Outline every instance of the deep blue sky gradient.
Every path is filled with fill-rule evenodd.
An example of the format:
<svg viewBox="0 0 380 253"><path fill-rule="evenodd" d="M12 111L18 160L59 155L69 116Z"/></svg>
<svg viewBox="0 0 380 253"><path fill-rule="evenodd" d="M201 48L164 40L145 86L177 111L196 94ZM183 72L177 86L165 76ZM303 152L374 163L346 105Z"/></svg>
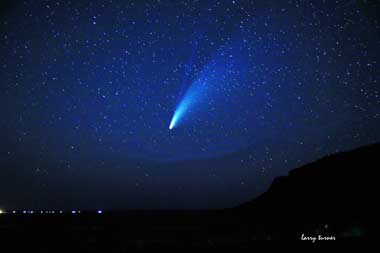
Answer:
<svg viewBox="0 0 380 253"><path fill-rule="evenodd" d="M0 20L0 77L1 83L0 116L0 207L13 208L100 208L201 208L233 206L264 191L272 179L295 167L332 153L380 141L380 21L376 14L380 4L361 1L132 1L27 1L6 1L2 4ZM168 129L175 110L185 101L189 106L174 129Z"/></svg>

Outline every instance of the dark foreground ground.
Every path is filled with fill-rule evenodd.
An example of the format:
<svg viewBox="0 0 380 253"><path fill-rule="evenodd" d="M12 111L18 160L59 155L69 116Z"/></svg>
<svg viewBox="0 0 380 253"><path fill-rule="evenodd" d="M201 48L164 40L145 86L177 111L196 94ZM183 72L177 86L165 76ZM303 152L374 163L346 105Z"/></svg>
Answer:
<svg viewBox="0 0 380 253"><path fill-rule="evenodd" d="M377 171L379 169L380 145L376 144L355 150L330 156L292 171L285 177L281 177L275 180L269 190L259 197L232 209L209 211L168 211L118 212L67 214L0 214L0 242L2 249L11 248L7 252L16 252L20 249L45 252L126 252L132 249L201 248L218 248L222 249L251 248L257 241L280 240L303 240L318 243L324 240L366 240L372 237L370 225L374 223L375 209L378 198L376 193Z"/></svg>

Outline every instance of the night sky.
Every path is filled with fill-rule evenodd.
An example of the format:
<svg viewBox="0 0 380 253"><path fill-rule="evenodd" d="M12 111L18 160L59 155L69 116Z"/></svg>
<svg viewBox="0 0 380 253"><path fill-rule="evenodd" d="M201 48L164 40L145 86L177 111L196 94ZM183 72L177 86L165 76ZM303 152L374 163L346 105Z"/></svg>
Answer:
<svg viewBox="0 0 380 253"><path fill-rule="evenodd" d="M380 4L375 1L303 1L299 0L227 1L126 1L118 0L96 1L28 1L2 1L0 9L0 209L74 209L209 208L231 207L254 197L266 190L272 180L294 168L329 154L380 141L380 17Z"/></svg>

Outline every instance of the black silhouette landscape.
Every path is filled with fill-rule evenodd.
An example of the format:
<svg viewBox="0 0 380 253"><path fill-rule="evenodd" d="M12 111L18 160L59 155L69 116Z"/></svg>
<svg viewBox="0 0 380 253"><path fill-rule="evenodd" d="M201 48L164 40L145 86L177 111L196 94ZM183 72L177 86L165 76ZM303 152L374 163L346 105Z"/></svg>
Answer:
<svg viewBox="0 0 380 253"><path fill-rule="evenodd" d="M253 248L258 242L301 241L311 245L329 241L365 241L372 238L378 197L375 191L380 152L380 0L313 1L289 0L77 0L73 1L47 0L1 0L0 8L0 252L127 252L138 249L161 251L168 249L216 249L236 251L243 248Z"/></svg>
<svg viewBox="0 0 380 253"><path fill-rule="evenodd" d="M314 242L322 240L368 239L371 235L369 227L373 220L375 200L374 187L375 172L378 167L378 158L380 154L380 144L375 144L351 151L335 154L291 171L288 176L277 178L266 192L257 198L230 209L203 211L142 211L108 212L100 215L93 212L83 212L79 214L57 214L45 215L4 214L0 215L0 237L2 242L11 243L14 248L37 248L44 252L75 250L107 252L125 252L130 249L152 249L164 247L179 248L249 248L259 240L308 240L312 243L312 238L317 238Z"/></svg>

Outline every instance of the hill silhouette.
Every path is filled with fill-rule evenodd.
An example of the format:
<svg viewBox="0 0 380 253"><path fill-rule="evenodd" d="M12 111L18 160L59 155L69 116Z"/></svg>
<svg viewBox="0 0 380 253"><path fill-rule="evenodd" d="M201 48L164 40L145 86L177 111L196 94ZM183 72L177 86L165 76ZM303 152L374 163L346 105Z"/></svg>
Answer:
<svg viewBox="0 0 380 253"><path fill-rule="evenodd" d="M331 155L291 171L287 176L276 178L267 191L255 199L229 209L193 211L169 211L161 210L141 211L109 212L99 215L94 212L85 212L74 215L70 214L42 215L4 214L0 215L0 237L3 243L11 243L13 247L40 249L42 252L78 250L93 252L124 252L129 249L156 249L164 247L186 248L247 248L252 246L256 240L301 240L303 236L310 238L319 236L336 240L349 239L366 239L371 237L370 224L374 221L376 172L380 155L380 144L374 144L351 151ZM15 243L22 240L23 244Z"/></svg>
<svg viewBox="0 0 380 253"><path fill-rule="evenodd" d="M335 232L346 236L364 234L369 232L369 224L374 216L375 198L376 172L378 168L380 151L380 144L374 144L365 147L328 156L314 162L293 170L286 176L276 178L266 192L253 200L239 205L234 211L240 212L249 217L250 222L265 224L269 229L286 234L291 237L295 235L286 230L290 228L295 232L318 224L326 230L331 223ZM280 231L280 225L285 229Z"/></svg>

